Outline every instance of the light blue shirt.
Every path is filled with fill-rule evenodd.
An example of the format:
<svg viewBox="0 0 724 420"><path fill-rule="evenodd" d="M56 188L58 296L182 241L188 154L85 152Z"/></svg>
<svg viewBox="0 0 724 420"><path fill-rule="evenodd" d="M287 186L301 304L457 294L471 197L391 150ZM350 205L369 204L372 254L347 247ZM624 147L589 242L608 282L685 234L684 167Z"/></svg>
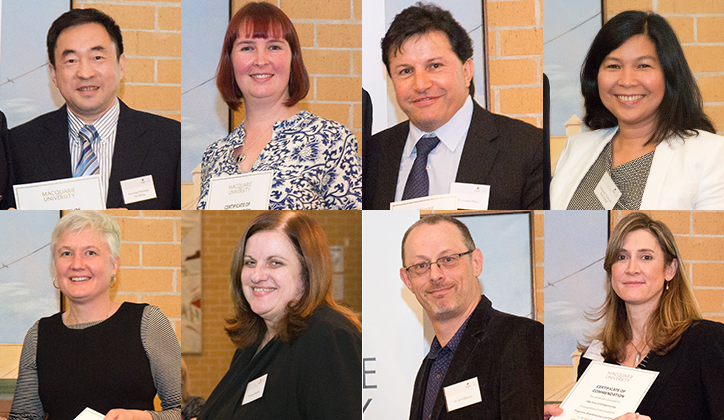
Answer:
<svg viewBox="0 0 724 420"><path fill-rule="evenodd" d="M449 194L451 183L455 181L463 148L472 117L473 109L472 99L469 95L464 104L449 121L432 133L424 132L411 123L400 163L395 197L395 201L401 201L407 179L417 155L416 144L421 137L430 134L439 137L440 143L428 156L427 170L429 178L429 195Z"/></svg>

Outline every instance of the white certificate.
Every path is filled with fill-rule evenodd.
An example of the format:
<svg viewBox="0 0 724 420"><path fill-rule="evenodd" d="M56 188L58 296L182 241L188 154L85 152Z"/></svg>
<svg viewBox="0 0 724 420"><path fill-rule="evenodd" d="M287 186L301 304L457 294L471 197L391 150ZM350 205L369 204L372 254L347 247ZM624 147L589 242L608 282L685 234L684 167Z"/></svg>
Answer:
<svg viewBox="0 0 724 420"><path fill-rule="evenodd" d="M629 412L635 412L644 397L657 376L658 372L621 366L600 362L592 361L584 373L561 404L564 413L553 418L559 420L563 419L580 420L593 420L612 419Z"/></svg>
<svg viewBox="0 0 724 420"><path fill-rule="evenodd" d="M448 195L436 195L400 201L390 203L390 210L457 210L456 204L457 202L456 196L447 194Z"/></svg>
<svg viewBox="0 0 724 420"><path fill-rule="evenodd" d="M91 210L105 210L105 202L101 190L101 182L100 175L87 176L19 185L13 186L17 208L24 210L70 210L74 209Z"/></svg>
<svg viewBox="0 0 724 420"><path fill-rule="evenodd" d="M488 210L489 197L490 191L490 186L482 184L475 184L452 182L450 189L450 193L456 195L457 199L457 208L460 209L483 210Z"/></svg>
<svg viewBox="0 0 724 420"><path fill-rule="evenodd" d="M87 407L73 420L102 420L105 416L102 414L88 407Z"/></svg>
<svg viewBox="0 0 724 420"><path fill-rule="evenodd" d="M273 171L261 171L244 174L215 178L210 179L208 204L206 209L215 210L267 210L269 206L269 200L270 196Z"/></svg>

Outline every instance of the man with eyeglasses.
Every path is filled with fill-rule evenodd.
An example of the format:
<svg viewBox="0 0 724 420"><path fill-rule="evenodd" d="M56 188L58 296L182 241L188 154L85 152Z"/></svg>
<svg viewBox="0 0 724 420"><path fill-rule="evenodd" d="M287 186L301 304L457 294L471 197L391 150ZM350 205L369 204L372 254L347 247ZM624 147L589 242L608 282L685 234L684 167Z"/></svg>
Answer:
<svg viewBox="0 0 724 420"><path fill-rule="evenodd" d="M483 253L476 248L470 232L461 221L446 215L432 215L420 219L408 229L403 237L401 279L416 297L430 319L435 335L428 355L424 360L416 378L411 408L410 420L447 419L540 419L543 409L543 326L535 321L494 310L490 301L482 294L478 276L482 273Z"/></svg>

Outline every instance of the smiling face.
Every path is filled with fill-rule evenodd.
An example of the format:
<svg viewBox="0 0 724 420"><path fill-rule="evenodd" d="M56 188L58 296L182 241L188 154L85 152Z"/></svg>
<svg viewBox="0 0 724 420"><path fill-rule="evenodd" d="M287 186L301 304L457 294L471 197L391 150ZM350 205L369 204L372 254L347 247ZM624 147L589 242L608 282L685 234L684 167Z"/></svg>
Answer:
<svg viewBox="0 0 724 420"><path fill-rule="evenodd" d="M289 96L288 87L290 78L292 53L289 44L281 35L281 31L268 31L268 38L252 38L253 34L249 28L242 25L237 38L232 47L232 60L235 78L238 87L242 93L244 100L247 104L262 100L274 104L285 102Z"/></svg>
<svg viewBox="0 0 724 420"><path fill-rule="evenodd" d="M478 277L482 271L483 256L478 248L473 253L462 257L458 266L451 269L441 269L437 264L432 264L428 273L419 277L401 267L400 276L402 280L415 296L433 322L453 319L472 312L480 297L480 288ZM448 222L441 222L434 224L423 224L415 228L409 233L405 245L405 266L436 260L442 257L467 251L462 235L456 226Z"/></svg>
<svg viewBox="0 0 724 420"><path fill-rule="evenodd" d="M242 289L252 311L263 318L269 329L273 331L276 324L285 314L289 303L300 298L303 292L302 266L294 247L285 234L278 230L256 232L246 242L243 268L241 274Z"/></svg>
<svg viewBox="0 0 724 420"><path fill-rule="evenodd" d="M647 230L640 229L630 232L626 236L616 261L611 268L611 276L612 286L615 292L627 305L642 305L652 311L656 308L664 288L664 282L672 279L676 273L678 263L675 258L671 264L666 265L664 253L655 237Z"/></svg>
<svg viewBox="0 0 724 420"><path fill-rule="evenodd" d="M453 51L447 36L440 30L410 37L401 44L399 51L390 51L389 69L398 104L415 126L426 132L432 132L448 122L464 104L468 96L474 68L472 58L463 63Z"/></svg>
<svg viewBox="0 0 724 420"><path fill-rule="evenodd" d="M55 263L58 286L63 294L72 302L87 302L99 298L107 298L111 277L116 274L119 266L119 261L113 257L107 243L102 239L101 235L88 229L84 229L79 232L66 232L57 240L53 257Z"/></svg>
<svg viewBox="0 0 724 420"><path fill-rule="evenodd" d="M117 58L116 47L103 26L96 23L88 23L67 28L60 33L55 49L55 66L50 66L52 80L65 100L69 109L86 123L92 123L111 108L116 98L121 79L124 73L125 61L124 54Z"/></svg>
<svg viewBox="0 0 724 420"><path fill-rule="evenodd" d="M657 113L665 92L665 84L664 75L653 43L646 35L637 35L632 37L606 57L599 68L598 79L599 94L603 104L617 119L620 127L645 128L653 132L657 121Z"/></svg>

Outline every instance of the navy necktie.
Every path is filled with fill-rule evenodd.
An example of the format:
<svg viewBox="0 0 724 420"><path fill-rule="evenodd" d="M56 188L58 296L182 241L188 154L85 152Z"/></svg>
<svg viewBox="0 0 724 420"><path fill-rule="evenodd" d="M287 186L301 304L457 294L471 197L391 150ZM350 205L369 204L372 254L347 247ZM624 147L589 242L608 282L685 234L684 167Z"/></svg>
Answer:
<svg viewBox="0 0 724 420"><path fill-rule="evenodd" d="M426 167L429 153L441 142L437 137L421 137L416 144L417 154L406 183L402 198L404 200L415 198L429 196L429 179Z"/></svg>

